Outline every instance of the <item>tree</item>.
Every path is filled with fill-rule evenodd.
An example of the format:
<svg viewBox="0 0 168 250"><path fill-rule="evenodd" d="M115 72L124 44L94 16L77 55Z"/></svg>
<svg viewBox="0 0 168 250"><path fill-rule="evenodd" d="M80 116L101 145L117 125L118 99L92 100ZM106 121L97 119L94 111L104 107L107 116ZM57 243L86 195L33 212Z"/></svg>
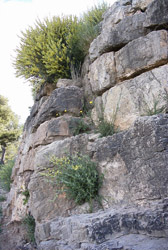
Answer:
<svg viewBox="0 0 168 250"><path fill-rule="evenodd" d="M2 151L0 162L0 164L4 164L6 148L11 144L17 141L21 134L21 127L19 124L19 120L17 116L11 109L8 104L8 100L4 97L1 94L0 97L0 144Z"/></svg>

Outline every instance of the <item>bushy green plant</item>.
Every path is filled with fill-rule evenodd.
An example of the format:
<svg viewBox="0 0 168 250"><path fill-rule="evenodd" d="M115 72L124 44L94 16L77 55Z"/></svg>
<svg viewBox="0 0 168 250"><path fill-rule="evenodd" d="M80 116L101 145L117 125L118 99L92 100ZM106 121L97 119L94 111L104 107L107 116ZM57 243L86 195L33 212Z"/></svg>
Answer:
<svg viewBox="0 0 168 250"><path fill-rule="evenodd" d="M46 82L52 83L56 83L59 78L71 78L72 76L71 69L79 74L80 68L85 56L88 52L89 46L91 42L98 34L100 29L98 24L102 21L102 15L107 8L107 4L103 3L103 5L95 6L80 18L70 16L68 17L54 17L49 20L48 18L43 21L37 20L34 26L29 28L24 32L22 32L20 40L21 40L20 45L16 50L16 58L14 64L16 71L16 75L23 77L31 82L33 87L33 91L37 92L42 84Z"/></svg>
<svg viewBox="0 0 168 250"><path fill-rule="evenodd" d="M30 196L29 191L27 188L26 190L22 192L22 196L23 195L26 197L23 199L23 203L25 206L28 202Z"/></svg>
<svg viewBox="0 0 168 250"><path fill-rule="evenodd" d="M24 32L22 32L20 47L16 49L17 55L14 65L16 69L16 76L22 76L31 81L36 91L44 82L55 83L60 78L70 78L71 76L70 68L71 64L78 65L79 61L82 60L81 55L82 55L75 43L78 43L76 33L77 31L78 21L76 17L68 16L70 17L54 17L50 20L46 19L42 22L38 20L35 24L35 28L31 27Z"/></svg>
<svg viewBox="0 0 168 250"><path fill-rule="evenodd" d="M6 201L6 197L2 195L0 195L0 202Z"/></svg>
<svg viewBox="0 0 168 250"><path fill-rule="evenodd" d="M67 198L74 200L76 204L82 204L85 202L91 202L91 200L98 196L98 191L102 184L103 179L103 175L99 175L95 162L91 161L89 157L85 156L66 156L59 158L53 156L49 159L53 166L53 168L47 169L43 175L50 179L54 183L57 185L56 195L57 194L64 192Z"/></svg>
<svg viewBox="0 0 168 250"><path fill-rule="evenodd" d="M35 220L32 215L27 215L23 218L22 222L24 226L25 225L27 232L27 236L29 241L31 242L35 242L35 235L34 237L35 229Z"/></svg>
<svg viewBox="0 0 168 250"><path fill-rule="evenodd" d="M11 177L12 171L14 164L14 160L10 160L12 161L8 161L5 165L1 165L0 170L0 181L1 185L5 190L10 191Z"/></svg>
<svg viewBox="0 0 168 250"><path fill-rule="evenodd" d="M89 125L85 123L82 119L80 119L75 127L73 131L73 135L76 136L74 135L79 135L80 134L88 131L89 129Z"/></svg>

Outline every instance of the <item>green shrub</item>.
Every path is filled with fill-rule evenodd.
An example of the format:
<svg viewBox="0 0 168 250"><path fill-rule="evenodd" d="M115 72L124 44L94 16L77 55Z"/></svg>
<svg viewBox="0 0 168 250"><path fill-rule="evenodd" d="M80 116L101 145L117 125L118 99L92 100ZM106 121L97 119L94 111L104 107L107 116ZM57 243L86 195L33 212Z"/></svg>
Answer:
<svg viewBox="0 0 168 250"><path fill-rule="evenodd" d="M107 6L104 2L103 5L95 6L80 18L70 16L68 17L54 17L51 19L45 19L43 22L39 20L36 21L34 27L29 27L26 31L22 33L20 40L20 46L16 50L16 56L14 64L16 71L16 75L23 77L31 82L35 93L39 90L40 86L46 82L51 83L57 83L58 78L72 78L71 68L75 72L80 72L81 65L85 56L88 52L89 46L91 42L98 34L100 29L98 24L102 21L102 15L107 8Z"/></svg>
<svg viewBox="0 0 168 250"><path fill-rule="evenodd" d="M1 185L5 190L10 191L11 177L12 171L14 164L14 160L10 160L12 161L8 161L5 165L1 165L0 172L0 177Z"/></svg>
<svg viewBox="0 0 168 250"><path fill-rule="evenodd" d="M0 196L0 202L6 201L6 197L5 197L1 195Z"/></svg>
<svg viewBox="0 0 168 250"><path fill-rule="evenodd" d="M90 158L86 156L66 156L59 158L52 156L50 160L54 168L48 169L42 174L50 180L57 185L57 192L56 190L57 197L61 193L66 193L66 197L74 200L76 204L82 204L86 202L92 203L91 202L92 199L98 196L98 191L102 184L103 179L103 175L99 175L97 170L96 163L90 160Z"/></svg>
<svg viewBox="0 0 168 250"><path fill-rule="evenodd" d="M74 135L79 135L80 134L88 131L89 129L89 125L85 123L82 119L80 119L75 127L73 131L73 135L76 136Z"/></svg>
<svg viewBox="0 0 168 250"><path fill-rule="evenodd" d="M23 195L26 197L23 199L23 203L25 206L28 202L30 195L28 189L26 189L26 190L22 192L22 196Z"/></svg>
<svg viewBox="0 0 168 250"><path fill-rule="evenodd" d="M34 237L35 229L35 220L32 215L27 215L23 218L22 222L24 226L25 225L27 232L27 236L29 241L31 242L35 242L35 235Z"/></svg>
<svg viewBox="0 0 168 250"><path fill-rule="evenodd" d="M27 79L31 81L35 91L37 91L43 82L56 83L59 78L71 78L71 73L70 68L71 64L78 65L79 61L83 60L81 51L79 51L77 46L75 46L75 43L78 43L76 34L77 30L78 21L76 17L69 16L61 18L59 17L54 17L50 20L45 18L44 22L36 21L34 29L31 27L24 32L22 32L20 47L16 49L17 54L16 59L14 64L16 71L16 76L22 76Z"/></svg>

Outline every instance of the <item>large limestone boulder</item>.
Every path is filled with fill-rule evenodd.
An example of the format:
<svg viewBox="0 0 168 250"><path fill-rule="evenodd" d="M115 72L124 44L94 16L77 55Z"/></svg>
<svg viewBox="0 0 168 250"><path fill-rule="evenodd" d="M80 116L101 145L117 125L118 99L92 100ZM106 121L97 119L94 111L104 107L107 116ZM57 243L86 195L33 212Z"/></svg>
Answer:
<svg viewBox="0 0 168 250"><path fill-rule="evenodd" d="M132 77L134 75L138 75L138 74L151 68L153 68L166 63L168 62L168 34L166 30L162 30L158 31L154 31L150 33L146 36L139 38L131 42L115 54L117 74L118 80L120 80Z"/></svg>
<svg viewBox="0 0 168 250"><path fill-rule="evenodd" d="M122 130L127 129L133 124L137 117L147 115L156 108L156 110L162 109L166 108L167 102L167 95L168 87L167 83L168 75L168 65L165 65L158 68L152 70L148 72L142 74L132 79L122 82L122 84L117 85L104 93L102 96L102 105L104 112L103 114L105 119L110 122L114 122L116 126ZM92 113L92 117L96 123L98 118L101 117L100 100L95 102L95 107Z"/></svg>

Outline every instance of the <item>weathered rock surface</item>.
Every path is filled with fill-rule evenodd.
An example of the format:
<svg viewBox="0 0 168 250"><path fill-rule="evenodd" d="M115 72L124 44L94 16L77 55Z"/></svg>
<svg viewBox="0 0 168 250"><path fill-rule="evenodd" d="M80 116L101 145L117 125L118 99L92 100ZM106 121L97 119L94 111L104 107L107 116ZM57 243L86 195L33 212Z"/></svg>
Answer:
<svg viewBox="0 0 168 250"><path fill-rule="evenodd" d="M51 167L49 160L50 156L54 155L60 157L67 153L71 153L79 152L83 154L88 154L94 158L98 163L100 171L104 173L105 179L104 184L100 192L105 199L103 202L104 209L110 207L116 204L133 204L131 203L142 204L147 203L153 199L158 200L167 197L168 193L168 189L166 184L168 180L168 173L167 164L168 156L167 152L168 142L168 115L159 115L161 116L144 117L139 119L131 129L107 138L98 139L92 135L85 134L73 137L60 141L56 141L46 146L41 147L36 153L34 164L34 171L27 187L31 193L29 203L31 213L38 223L47 219L52 219L56 216L67 216L74 213L80 214L88 211L88 206L75 208L74 202L66 199L64 195L54 201L56 187L51 185L41 174L46 168ZM20 218L24 210L19 208L22 201L23 203L23 195L19 194L15 202L15 209L13 212L13 218ZM24 182L19 181L20 185L24 186ZM19 185L16 190L20 190Z"/></svg>
<svg viewBox="0 0 168 250"><path fill-rule="evenodd" d="M147 7L153 0L132 0L132 8L137 9L135 10L139 10L139 9L144 11Z"/></svg>
<svg viewBox="0 0 168 250"><path fill-rule="evenodd" d="M102 30L107 28L107 26L116 27L114 26L118 23L127 16L128 16L134 13L132 13L132 8L131 4L132 0L124 0L120 1L116 1L109 9L103 16L102 26Z"/></svg>
<svg viewBox="0 0 168 250"><path fill-rule="evenodd" d="M59 88L54 90L50 96L39 106L35 108L36 112L32 114L29 118L27 122L27 130L29 127L33 128L33 132L34 131L40 126L40 124L58 115L66 113L72 114L78 116L83 106L83 93L81 89L75 86L71 86L69 87L65 87Z"/></svg>
<svg viewBox="0 0 168 250"><path fill-rule="evenodd" d="M144 27L143 26L145 19L145 14L143 13L137 13L132 16L128 16L123 19L113 28L110 26L108 26L102 30L101 34L92 42L89 51L90 58L92 61L105 52L111 51L113 50L117 50L125 45L129 42L135 39L145 35L147 33Z"/></svg>
<svg viewBox="0 0 168 250"><path fill-rule="evenodd" d="M93 148L95 147L94 159L98 162L101 170L105 176L105 186L102 188L101 193L107 202L107 207L117 203L146 203L153 199L157 200L158 199L167 197L168 191L167 183L168 179L168 168L167 164L168 160L168 152L167 154L168 146L168 115L159 115L161 116L143 117L139 118L135 123L133 127L128 130L121 133L118 133L111 137L97 140Z"/></svg>
<svg viewBox="0 0 168 250"><path fill-rule="evenodd" d="M51 95L52 91L56 88L56 85L55 84L51 84L47 83L43 85L36 95L35 100L35 101L39 101L42 97Z"/></svg>
<svg viewBox="0 0 168 250"><path fill-rule="evenodd" d="M114 86L116 82L116 70L114 56L114 52L109 52L111 53L106 53L101 56L91 64L90 69L89 75L91 87L92 87L92 91L97 94L101 93L101 92L110 87Z"/></svg>
<svg viewBox="0 0 168 250"><path fill-rule="evenodd" d="M153 210L152 204L150 209L145 209L139 208L138 212L136 208L124 209L118 208L118 210L112 209L105 212L100 212L90 215L86 214L86 215L71 216L70 218L62 218L60 217L55 220L39 225L37 225L36 236L39 241L39 250L60 249L64 250L69 249L98 250L102 249L117 250L143 250L141 249L150 250L155 250L166 249L168 243L168 239L166 238L167 232L167 227L168 209L167 200L166 200L159 204L154 204L155 209ZM160 239L155 238L158 234Z"/></svg>
<svg viewBox="0 0 168 250"><path fill-rule="evenodd" d="M140 75L132 79L122 82L122 84L117 85L104 93L102 97L104 116L106 120L114 122L121 130L128 129L132 125L136 118L140 116L147 115L152 111L154 112L156 104L156 110L162 109L162 112L167 103L167 95L168 87L167 83L168 75L168 66L165 65L147 72ZM97 117L101 117L101 111L99 107L100 99L99 102L95 102L96 107L93 112L92 118L97 122Z"/></svg>
<svg viewBox="0 0 168 250"><path fill-rule="evenodd" d="M64 87L74 86L81 87L81 83L80 79L76 80L68 79L59 79L57 83L57 88Z"/></svg>
<svg viewBox="0 0 168 250"><path fill-rule="evenodd" d="M133 75L137 75L151 68L153 68L164 64L168 62L168 35L167 31L163 30L159 31L154 31L150 33L146 36L136 39L117 52L115 55L116 62L117 76L119 80L126 79L132 77Z"/></svg>
<svg viewBox="0 0 168 250"><path fill-rule="evenodd" d="M52 118L52 119L41 124L38 128L36 132L36 133L33 134L33 140L31 143L32 145L30 146L35 147L36 147L40 145L45 145L57 140L62 140L67 137L73 136L74 132L82 118L69 116L61 116L57 118Z"/></svg>
<svg viewBox="0 0 168 250"><path fill-rule="evenodd" d="M116 50L122 47L131 41L142 36L150 32L145 28L154 27L154 26L159 27L165 28L168 23L167 10L168 12L168 5L167 0L153 0L155 1L149 0L133 0L132 3L129 1L117 1L106 14L104 18L104 21L102 25L102 31L100 35L93 41L90 47L89 53L92 61L94 60L103 53L109 51ZM142 9L143 11L147 8L146 13L135 13L135 10Z"/></svg>
<svg viewBox="0 0 168 250"><path fill-rule="evenodd" d="M155 0L151 2L151 3L148 7L146 13L146 20L144 24L144 27L151 27L155 26L157 28L162 27L166 28L168 24L168 14L167 16L168 8L168 4L167 0Z"/></svg>

